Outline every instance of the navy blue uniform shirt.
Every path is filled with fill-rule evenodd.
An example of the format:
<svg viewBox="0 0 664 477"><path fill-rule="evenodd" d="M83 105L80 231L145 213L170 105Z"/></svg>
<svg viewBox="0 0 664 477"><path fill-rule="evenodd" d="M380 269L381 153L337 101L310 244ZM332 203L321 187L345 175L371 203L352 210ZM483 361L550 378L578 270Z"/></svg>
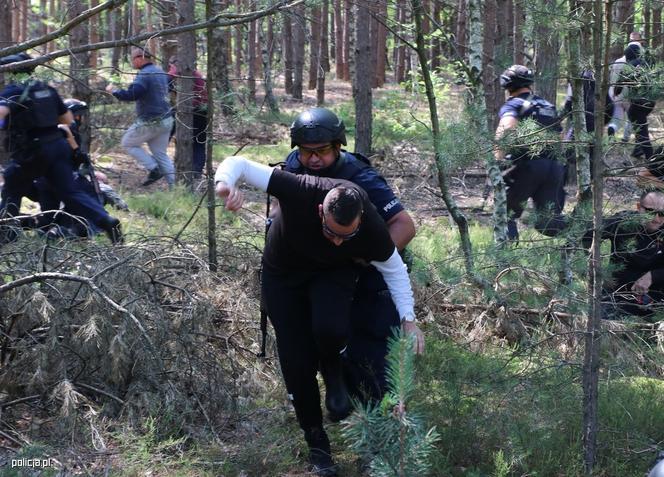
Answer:
<svg viewBox="0 0 664 477"><path fill-rule="evenodd" d="M286 160L285 170L297 174L309 174L348 180L359 186L364 190L382 218L386 222L405 209L383 177L371 166L347 151L342 150L340 157L334 165L327 169L321 174L315 174L304 167L299 160L299 153L297 149L290 153Z"/></svg>

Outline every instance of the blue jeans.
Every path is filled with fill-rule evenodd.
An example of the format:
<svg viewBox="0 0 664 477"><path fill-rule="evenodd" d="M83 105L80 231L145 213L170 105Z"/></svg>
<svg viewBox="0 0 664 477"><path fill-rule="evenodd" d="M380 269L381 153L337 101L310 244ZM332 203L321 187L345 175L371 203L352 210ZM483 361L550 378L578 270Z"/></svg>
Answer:
<svg viewBox="0 0 664 477"><path fill-rule="evenodd" d="M149 171L158 168L161 173L165 176L169 185L175 184L175 171L173 162L166 153L169 141L169 136L173 122L173 117L168 117L163 119L150 122L145 122L140 120L135 123L127 130L122 139L121 144L130 155ZM148 144L151 154L148 154L143 147L144 142Z"/></svg>

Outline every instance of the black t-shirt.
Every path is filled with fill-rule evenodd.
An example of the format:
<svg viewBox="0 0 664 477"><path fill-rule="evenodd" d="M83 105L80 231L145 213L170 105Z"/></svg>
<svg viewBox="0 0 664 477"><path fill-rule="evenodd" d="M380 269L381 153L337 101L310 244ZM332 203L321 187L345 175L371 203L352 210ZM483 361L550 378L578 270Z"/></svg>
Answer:
<svg viewBox="0 0 664 477"><path fill-rule="evenodd" d="M394 253L395 246L390 237L386 224L368 198L366 192L356 185L346 180L294 174L276 169L272 174L268 185L267 192L279 199L281 213L277 215L269 231L263 257L264 265L273 271L312 271L349 265L356 259L367 261L385 261ZM364 202L364 212L358 234L338 247L324 236L317 205L322 204L327 192L338 185L342 185L359 190Z"/></svg>

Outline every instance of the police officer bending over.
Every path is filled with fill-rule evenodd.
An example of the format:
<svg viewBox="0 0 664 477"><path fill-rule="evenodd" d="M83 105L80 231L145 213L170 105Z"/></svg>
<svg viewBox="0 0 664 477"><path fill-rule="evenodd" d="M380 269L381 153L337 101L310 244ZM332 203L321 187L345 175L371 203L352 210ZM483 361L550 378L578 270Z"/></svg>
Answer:
<svg viewBox="0 0 664 477"><path fill-rule="evenodd" d="M217 195L225 199L227 210L239 210L244 197L235 184L242 179L279 199L280 210L269 231L263 256L262 292L275 333L282 373L299 422L310 450L311 469L319 476L336 476L336 467L331 457L329 440L323 428L319 391L316 375L319 368L326 386L325 403L333 422L344 418L352 411L341 368L341 356L347 344L350 331L350 310L358 274L356 260L368 261L382 274L400 316L404 332L415 337L417 351L422 353L424 345L423 335L415 323L413 295L405 265L400 257L384 222L362 189L349 181L304 175L299 176L250 161L242 157L230 157L221 163L215 177Z"/></svg>
<svg viewBox="0 0 664 477"><path fill-rule="evenodd" d="M370 164L368 159L358 153L352 154L342 149L342 145L346 145L345 125L332 111L322 108L314 108L301 113L291 125L291 147L298 147L287 156L285 168L289 172L349 180L362 188L386 224L391 238L398 250L402 251L415 235L415 224L385 180ZM391 335L392 328L399 326L400 318L389 293L386 283L375 267L368 265L360 268L358 283L351 307L351 333L344 359L345 378L352 395L363 400L369 399L380 400L386 391L386 380L385 371L388 339Z"/></svg>
<svg viewBox="0 0 664 477"><path fill-rule="evenodd" d="M516 148L512 151L506 151L496 148L495 153L496 160L501 161L508 159L512 161L504 174L504 178L507 189L508 229L508 238L515 241L519 239L516 221L522 214L527 200L532 197L537 213L535 228L541 233L548 236L555 236L568 225L561 213L564 207L565 197L564 185L565 169L562 163L556 160L552 151L546 147L539 154L534 154L525 148ZM507 90L509 97L499 111L500 120L496 132L496 140L500 139L511 129L515 128L520 120L532 118L542 127L560 133L555 106L532 92L531 87L534 81L533 71L522 65L513 65L500 75L500 85Z"/></svg>
<svg viewBox="0 0 664 477"><path fill-rule="evenodd" d="M0 122L8 132L7 147L12 159L4 172L5 183L2 192L2 200L0 204L0 215L18 216L22 198L30 193L35 179L42 176L48 180L56 192L59 200L76 215L83 217L99 228L105 231L114 244L122 241L119 220L108 215L100 203L90 198L74 181L72 171L72 149L58 128L58 124L70 124L73 120L72 114L63 103L56 90L43 82L30 78L22 82L12 81L0 94ZM30 59L29 55L22 53L0 59L0 64L8 64ZM30 74L35 68L27 67L13 72Z"/></svg>

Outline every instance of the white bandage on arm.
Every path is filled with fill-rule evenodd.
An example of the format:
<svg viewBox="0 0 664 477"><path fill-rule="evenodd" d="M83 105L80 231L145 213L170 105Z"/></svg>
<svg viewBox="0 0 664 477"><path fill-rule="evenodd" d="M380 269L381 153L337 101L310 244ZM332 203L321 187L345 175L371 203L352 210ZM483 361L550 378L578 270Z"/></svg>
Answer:
<svg viewBox="0 0 664 477"><path fill-rule="evenodd" d="M395 247L393 254L389 259L383 262L374 261L370 262L382 275L387 285L400 317L403 321L414 321L415 319L413 294L406 266Z"/></svg>
<svg viewBox="0 0 664 477"><path fill-rule="evenodd" d="M273 168L247 159L242 156L232 156L227 158L219 165L215 174L215 184L219 182L223 182L232 187L236 185L237 181L242 179L249 184L266 192L273 169Z"/></svg>

